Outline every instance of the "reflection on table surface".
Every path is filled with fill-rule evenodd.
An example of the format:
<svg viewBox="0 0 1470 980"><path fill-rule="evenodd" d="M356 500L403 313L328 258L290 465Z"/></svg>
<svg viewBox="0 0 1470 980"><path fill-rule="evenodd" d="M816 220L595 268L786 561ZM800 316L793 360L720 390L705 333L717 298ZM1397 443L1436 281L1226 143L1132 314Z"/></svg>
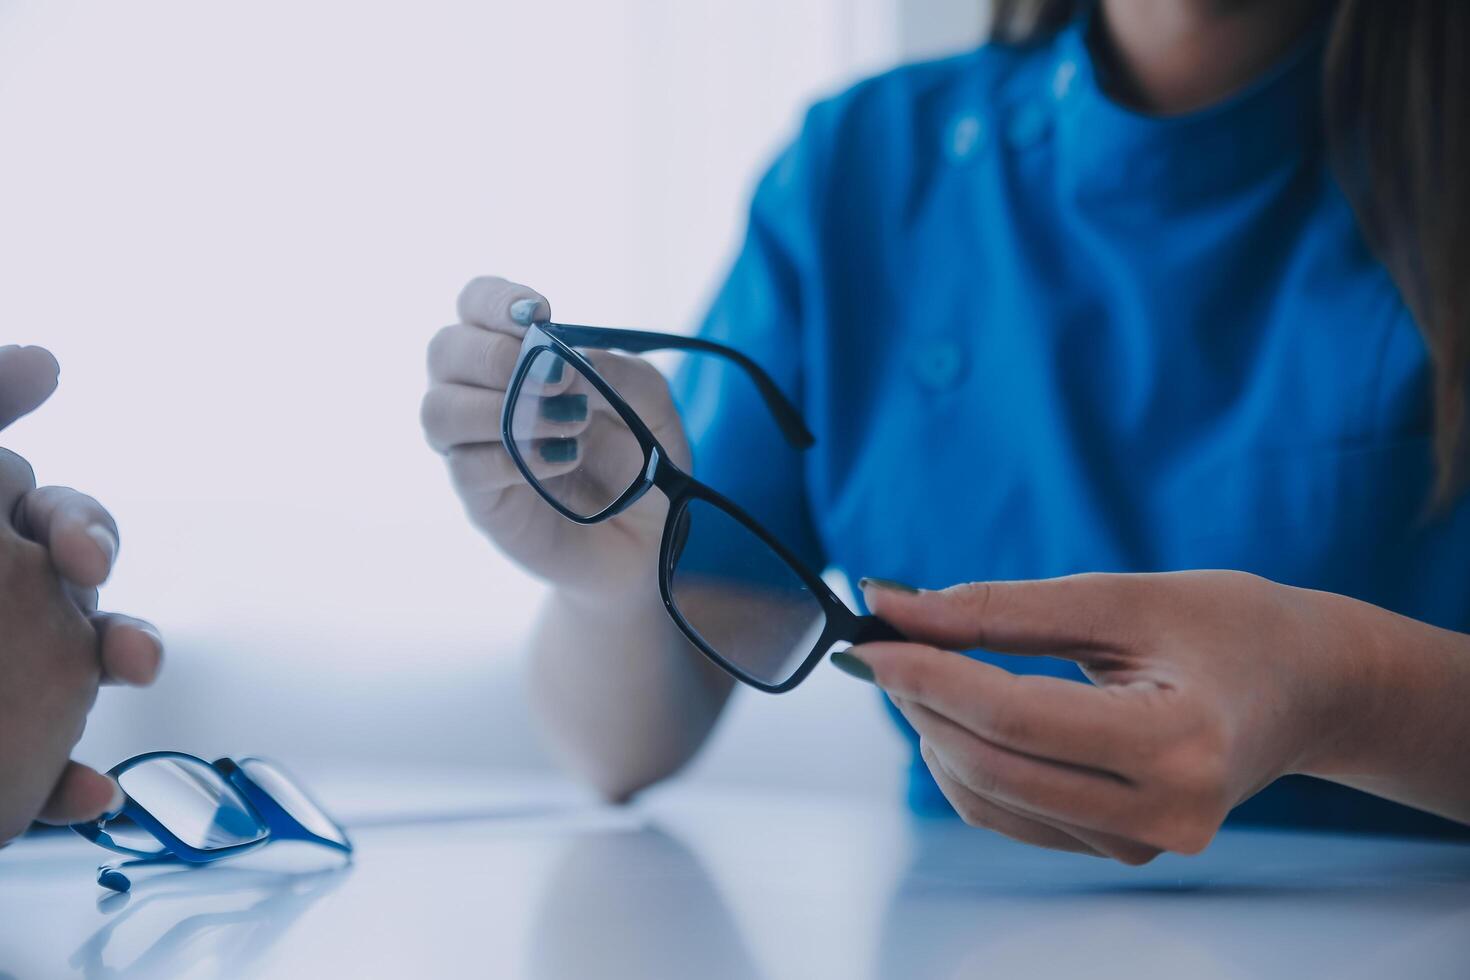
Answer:
<svg viewBox="0 0 1470 980"><path fill-rule="evenodd" d="M760 972L715 881L686 844L656 825L634 831L592 831L571 840L550 868L530 939L529 975L544 980L569 977L697 977L714 980L757 977ZM672 928L679 929L678 941L669 941Z"/></svg>
<svg viewBox="0 0 1470 980"><path fill-rule="evenodd" d="M139 879L129 893L99 894L96 907L106 918L70 957L69 964L88 979L175 976L198 970L202 964L211 964L221 972L245 973L310 906L342 883L351 866L301 871L275 870L221 866L203 869L173 867Z"/></svg>
<svg viewBox="0 0 1470 980"><path fill-rule="evenodd" d="M923 820L908 862L889 899L876 975L953 977L1035 970L1060 976L1209 977L1329 976L1338 977L1470 977L1470 847L1394 840L1230 830L1198 858L1164 857L1143 869L1128 869L1096 859L966 844L973 832L952 820Z"/></svg>
<svg viewBox="0 0 1470 980"><path fill-rule="evenodd" d="M1425 842L1231 831L1198 859L1164 858L1141 870L1024 848L951 821L910 819L896 807L855 800L674 789L629 809L606 809L564 797L554 806L504 805L425 820L365 821L352 829L359 848L352 867L301 870L242 863L140 876L130 897L105 898L92 877L104 852L60 835L24 841L0 853L0 977L334 976L657 977L949 977L1031 975L1246 977L1285 975L1470 977L1470 847Z"/></svg>

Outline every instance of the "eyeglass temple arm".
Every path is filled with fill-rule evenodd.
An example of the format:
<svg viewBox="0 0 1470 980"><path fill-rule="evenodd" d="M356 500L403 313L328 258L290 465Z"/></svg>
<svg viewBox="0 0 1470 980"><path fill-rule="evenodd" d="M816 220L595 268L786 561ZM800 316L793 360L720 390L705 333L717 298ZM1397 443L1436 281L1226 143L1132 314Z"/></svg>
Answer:
<svg viewBox="0 0 1470 980"><path fill-rule="evenodd" d="M125 893L131 889L131 879L119 869L171 864L185 864L182 860L172 853L133 858L99 866L97 873L97 884L114 892Z"/></svg>
<svg viewBox="0 0 1470 980"><path fill-rule="evenodd" d="M865 615L856 617L854 635L850 642L855 645L873 642L904 642L908 639L893 627L876 616Z"/></svg>
<svg viewBox="0 0 1470 980"><path fill-rule="evenodd" d="M720 356L736 364L751 378L787 441L800 450L811 447L815 442L800 413L765 370L748 357L734 348L701 338L680 336L651 331L549 323L541 325L570 346L599 349L612 349L635 353L645 353L657 350L686 350Z"/></svg>

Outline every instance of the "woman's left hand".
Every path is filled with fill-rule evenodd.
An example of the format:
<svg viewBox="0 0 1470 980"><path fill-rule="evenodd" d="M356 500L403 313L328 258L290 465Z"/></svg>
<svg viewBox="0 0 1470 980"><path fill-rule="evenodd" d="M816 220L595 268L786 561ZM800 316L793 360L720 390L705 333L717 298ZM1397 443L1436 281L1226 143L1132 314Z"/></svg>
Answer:
<svg viewBox="0 0 1470 980"><path fill-rule="evenodd" d="M865 598L872 611L915 642L866 644L847 651L866 666L921 736L921 754L947 798L964 820L1040 846L1086 852L1141 865L1164 851L1198 853L1211 841L1229 810L1283 774L1333 768L1334 754L1347 751L1349 724L1363 722L1347 695L1373 683L1375 638L1391 614L1345 597L1291 588L1241 573L1208 571L1147 575L1086 575L1043 581L961 585L941 591L916 591L865 580ZM1045 676L1020 676L949 651L975 649L1066 658L1080 663L1093 685ZM855 665L838 653L836 662L853 672Z"/></svg>

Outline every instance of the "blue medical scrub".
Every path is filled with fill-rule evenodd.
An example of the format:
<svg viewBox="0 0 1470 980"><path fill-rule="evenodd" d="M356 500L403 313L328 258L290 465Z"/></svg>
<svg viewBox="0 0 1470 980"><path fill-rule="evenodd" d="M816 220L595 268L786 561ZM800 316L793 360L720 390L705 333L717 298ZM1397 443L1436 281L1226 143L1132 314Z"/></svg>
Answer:
<svg viewBox="0 0 1470 980"><path fill-rule="evenodd" d="M898 69L812 108L797 139L757 187L744 246L703 327L703 335L737 346L765 366L804 410L818 443L804 454L786 447L747 380L713 359L691 360L676 386L694 442L696 475L745 506L812 565L935 587L975 580L1029 579L1089 571L1136 572L1216 567L1249 571L1283 583L1346 594L1451 630L1470 628L1470 505L1426 517L1433 479L1427 350L1393 281L1369 251L1324 156L1320 99L1322 38L1311 37L1272 72L1224 104L1185 117L1151 118L1120 107L1102 91L1081 21L1039 45L986 47L962 57ZM1412 833L1466 833L1455 825L1332 784L1291 776L1239 807L1233 820ZM909 799L921 811L949 809L915 752ZM1064 661L978 654L1013 670L1081 677Z"/></svg>

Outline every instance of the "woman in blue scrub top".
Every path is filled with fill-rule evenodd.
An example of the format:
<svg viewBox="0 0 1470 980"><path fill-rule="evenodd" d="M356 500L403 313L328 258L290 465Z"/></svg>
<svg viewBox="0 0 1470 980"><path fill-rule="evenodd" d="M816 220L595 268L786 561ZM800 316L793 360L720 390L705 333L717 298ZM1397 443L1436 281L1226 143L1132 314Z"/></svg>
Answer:
<svg viewBox="0 0 1470 980"><path fill-rule="evenodd" d="M1225 820L1463 836L1470 808L1470 504L1465 503L1465 389L1470 370L1470 91L1460 53L1470 49L1470 8L1455 3L1287 0L1012 0L998 4L998 41L961 57L898 69L818 105L756 190L745 244L702 330L756 358L802 408L818 440L805 454L787 448L748 381L715 358L690 364L670 391L646 362L608 353L597 361L682 466L697 457L696 475L750 510L808 563L856 575L867 606L916 642L858 646L833 662L882 687L916 750L909 800L1031 843L1141 862L1164 850L1197 852ZM461 294L460 322L435 336L423 421L476 525L512 557L556 586L537 627L532 688L537 710L569 764L614 800L676 771L701 745L731 689L668 622L652 578L665 501L654 493L614 521L585 529L561 520L524 486L499 443L498 410L525 324L551 317L548 300L528 288L487 277Z"/></svg>

